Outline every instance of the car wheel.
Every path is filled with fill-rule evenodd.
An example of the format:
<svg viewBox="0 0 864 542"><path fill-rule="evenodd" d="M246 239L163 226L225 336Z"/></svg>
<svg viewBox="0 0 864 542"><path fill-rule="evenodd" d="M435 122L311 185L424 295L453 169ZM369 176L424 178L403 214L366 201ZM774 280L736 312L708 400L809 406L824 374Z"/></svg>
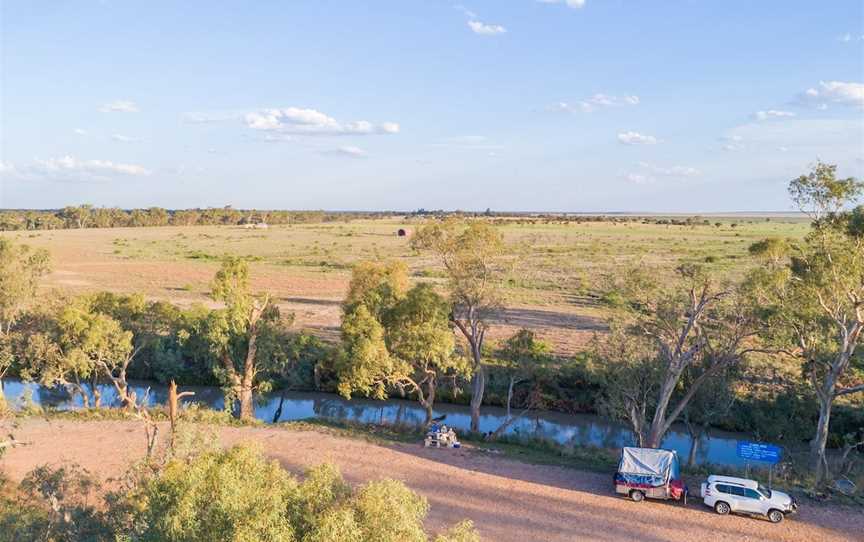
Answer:
<svg viewBox="0 0 864 542"><path fill-rule="evenodd" d="M769 520L773 523L780 523L784 519L784 515L780 510L773 509L768 512L767 516Z"/></svg>
<svg viewBox="0 0 864 542"><path fill-rule="evenodd" d="M722 501L718 501L714 507L715 512L721 515L727 515L732 510L728 503Z"/></svg>
<svg viewBox="0 0 864 542"><path fill-rule="evenodd" d="M644 500L645 496L645 494L641 491L635 490L630 492L630 498L635 502L640 502Z"/></svg>

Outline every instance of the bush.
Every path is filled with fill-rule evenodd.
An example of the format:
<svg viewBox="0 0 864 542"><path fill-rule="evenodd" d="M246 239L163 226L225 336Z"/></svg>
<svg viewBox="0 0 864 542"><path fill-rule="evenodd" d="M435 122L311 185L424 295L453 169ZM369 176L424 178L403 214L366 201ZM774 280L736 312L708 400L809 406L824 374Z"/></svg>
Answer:
<svg viewBox="0 0 864 542"><path fill-rule="evenodd" d="M208 451L197 456L169 461L165 468L112 504L112 524L122 526L116 538L137 541L218 542L287 541L320 542L426 542L430 539L422 526L429 508L426 499L416 494L399 481L383 480L370 482L354 491L344 480L335 466L325 464L310 469L300 483L275 462L267 461L258 448L247 446L238 446L226 451ZM436 538L436 542L477 542L479 537L470 522L464 522Z"/></svg>
<svg viewBox="0 0 864 542"><path fill-rule="evenodd" d="M203 542L220 541L252 542L260 540L294 540L294 530L285 512L296 489L296 481L275 462L267 462L256 449L249 447L236 447L226 451L210 452L188 461L176 460L169 463L160 475L145 483L134 498L142 503L133 521L134 539L145 541Z"/></svg>

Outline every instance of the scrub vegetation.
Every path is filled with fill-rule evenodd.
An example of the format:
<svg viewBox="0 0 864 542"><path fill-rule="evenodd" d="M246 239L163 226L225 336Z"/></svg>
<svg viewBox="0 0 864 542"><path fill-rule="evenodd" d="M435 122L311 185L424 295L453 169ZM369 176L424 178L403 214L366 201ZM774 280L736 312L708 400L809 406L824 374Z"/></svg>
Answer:
<svg viewBox="0 0 864 542"><path fill-rule="evenodd" d="M321 216L322 221L254 229L232 226L170 226L177 216L139 228L94 228L96 209L63 210L63 230L18 230L0 236L0 377L13 375L79 395L86 406L100 408L100 397L86 391L101 382L113 384L125 412L145 423L149 449L156 449L159 429L144 399L129 392L129 378L222 387L228 411L247 422L254 416L253 395L275 389L307 389L383 399L398 395L418 400L432 422L435 401L469 402L474 436L492 443L506 438L507 427L531 409L594 412L628 424L639 444L658 448L674 422L684 422L696 443L709 426L741 431L797 451L809 444L809 461L793 464L817 492L831 492L836 478L861 479L864 438L864 356L860 347L864 313L864 207L855 207L864 187L857 179L836 179L834 166L820 164L790 183L790 197L807 218L671 218L460 215L365 218ZM213 518L199 519L202 486L231 475L221 467L238 462L256 474L228 500L264 514L227 539L369 540L424 539L421 523L426 506L405 488L388 482L348 491L330 470L333 503L301 503L295 493L302 485L246 449L171 460L136 488L137 502L158 507L151 510L133 506L118 524L142 540L204 540L197 522L218 523L239 510L213 502ZM401 531L382 535L368 524L391 497ZM501 427L482 436L477 430L484 405L504 405L508 413ZM49 524L104 514L73 503L69 513L45 508ZM259 492L279 487L281 505L254 506ZM19 486L16 498L36 499L48 481ZM184 469L202 478L194 485L174 475ZM71 482L84 494L83 478L70 471ZM315 520L291 511L312 507ZM471 536L461 526L453 536ZM53 481L57 471L39 473ZM174 426L177 405L169 405Z"/></svg>

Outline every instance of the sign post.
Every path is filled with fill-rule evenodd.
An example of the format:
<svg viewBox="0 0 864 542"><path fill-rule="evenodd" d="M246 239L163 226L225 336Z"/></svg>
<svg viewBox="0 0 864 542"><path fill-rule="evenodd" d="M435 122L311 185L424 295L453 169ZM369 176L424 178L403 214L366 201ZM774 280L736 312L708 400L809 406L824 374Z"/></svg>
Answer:
<svg viewBox="0 0 864 542"><path fill-rule="evenodd" d="M738 441L737 445L736 454L738 457L744 459L747 472L746 476L749 476L749 465L750 461L769 463L769 488L772 488L773 476L773 466L780 461L782 455L782 451L780 447L769 444L746 441Z"/></svg>

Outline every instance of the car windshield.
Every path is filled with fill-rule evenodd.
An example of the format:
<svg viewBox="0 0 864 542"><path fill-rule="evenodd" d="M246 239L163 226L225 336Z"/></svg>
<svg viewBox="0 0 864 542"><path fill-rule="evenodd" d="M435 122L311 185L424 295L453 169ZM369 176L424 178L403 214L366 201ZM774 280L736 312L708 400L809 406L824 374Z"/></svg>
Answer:
<svg viewBox="0 0 864 542"><path fill-rule="evenodd" d="M760 484L758 486L758 491L769 499L772 497L772 491L764 486Z"/></svg>

